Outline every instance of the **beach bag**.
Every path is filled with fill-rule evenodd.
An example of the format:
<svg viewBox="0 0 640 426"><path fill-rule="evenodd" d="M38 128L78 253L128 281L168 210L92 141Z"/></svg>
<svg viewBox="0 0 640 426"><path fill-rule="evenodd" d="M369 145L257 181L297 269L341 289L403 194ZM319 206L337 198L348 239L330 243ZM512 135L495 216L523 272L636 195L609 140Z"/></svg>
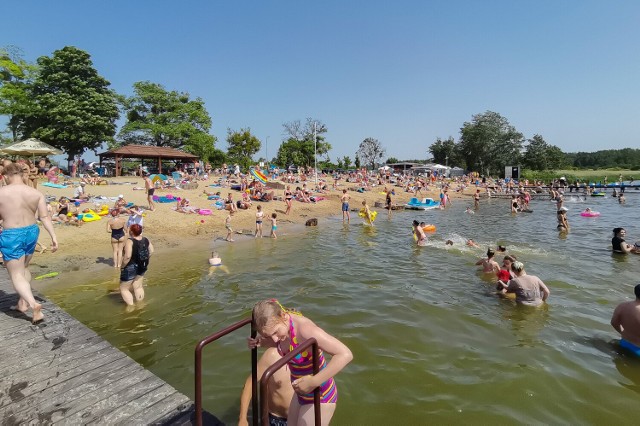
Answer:
<svg viewBox="0 0 640 426"><path fill-rule="evenodd" d="M149 248L149 240L144 236L141 241L134 240L137 246L137 264L141 266L147 266L149 262L150 255Z"/></svg>

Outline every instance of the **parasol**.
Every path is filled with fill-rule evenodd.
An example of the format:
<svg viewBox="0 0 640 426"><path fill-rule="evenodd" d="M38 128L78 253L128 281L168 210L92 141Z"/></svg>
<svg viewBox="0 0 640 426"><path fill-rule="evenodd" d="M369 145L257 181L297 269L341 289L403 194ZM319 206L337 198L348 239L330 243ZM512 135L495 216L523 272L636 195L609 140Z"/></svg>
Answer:
<svg viewBox="0 0 640 426"><path fill-rule="evenodd" d="M0 149L1 153L12 155L57 155L62 154L62 151L46 143L36 139L32 138L6 146Z"/></svg>
<svg viewBox="0 0 640 426"><path fill-rule="evenodd" d="M168 180L168 177L166 175L162 174L153 174L150 176L150 180L155 184L158 181L164 181Z"/></svg>

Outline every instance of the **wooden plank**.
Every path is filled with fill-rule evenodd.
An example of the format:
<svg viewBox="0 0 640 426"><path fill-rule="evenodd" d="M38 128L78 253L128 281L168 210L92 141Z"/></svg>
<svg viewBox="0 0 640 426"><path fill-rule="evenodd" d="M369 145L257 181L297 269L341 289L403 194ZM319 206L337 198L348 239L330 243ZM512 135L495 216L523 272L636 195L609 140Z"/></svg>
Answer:
<svg viewBox="0 0 640 426"><path fill-rule="evenodd" d="M88 372L77 379L64 382L58 385L49 387L40 393L24 399L8 406L4 412L0 411L0 417L15 423L23 423L38 419L47 423L53 422L65 415L77 412L110 394L113 386L122 381L132 380L136 381L140 379L136 373L139 368L138 364L132 364L130 359L124 358L113 363L110 370L96 370ZM38 413L28 408L33 406L38 406Z"/></svg>
<svg viewBox="0 0 640 426"><path fill-rule="evenodd" d="M91 346L105 340L92 333L80 328L79 333L70 335L67 337L59 335L50 340L46 340L41 336L36 340L30 340L27 346L21 345L11 348L0 350L0 357L5 360L0 367L0 379L15 372L29 368L35 364L40 363L50 364L59 360L59 358L67 354L75 354L78 350L83 349L87 346Z"/></svg>
<svg viewBox="0 0 640 426"><path fill-rule="evenodd" d="M155 412L155 408L150 408L157 402L177 392L176 389L165 383L151 392L146 393L138 398L127 402L108 413L104 414L94 420L87 422L90 424L94 423L99 424L112 424L116 422L123 423L139 413L151 410ZM167 407L164 409L172 409L175 407Z"/></svg>
<svg viewBox="0 0 640 426"><path fill-rule="evenodd" d="M126 357L125 353L109 351L109 353L96 352L95 356L89 357L76 358L55 368L51 368L44 366L40 368L35 367L31 369L9 377L2 382L0 394L8 394L12 392L11 398L3 398L0 396L0 408L12 403L14 403L32 395L43 391L47 388L81 376L92 370L99 368L109 369L109 364Z"/></svg>
<svg viewBox="0 0 640 426"><path fill-rule="evenodd" d="M175 424L170 420L180 417L185 413L191 413L194 409L193 403L184 395L176 392L150 406L147 410L140 412L134 416L129 418L126 423L131 425L146 424Z"/></svg>

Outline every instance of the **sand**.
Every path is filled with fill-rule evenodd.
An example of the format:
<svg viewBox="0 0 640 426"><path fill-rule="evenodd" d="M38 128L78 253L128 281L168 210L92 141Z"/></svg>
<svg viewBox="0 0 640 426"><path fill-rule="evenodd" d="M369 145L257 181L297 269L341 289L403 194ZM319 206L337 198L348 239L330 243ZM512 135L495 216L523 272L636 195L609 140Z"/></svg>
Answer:
<svg viewBox="0 0 640 426"><path fill-rule="evenodd" d="M175 212L176 203L156 203L155 211L145 210L143 235L150 239L157 250L173 249L198 239L209 240L222 240L226 235L224 223L228 211L215 209L214 201L208 200L203 190L211 192L221 191L223 197L232 192L235 201L240 198L240 192L227 189L208 186L218 180L215 176L208 181L198 181L198 189L184 190L180 189L156 190L156 196L171 195L189 199L194 208L212 209L212 215L187 214ZM370 207L384 214L382 207L374 207L376 202L384 204L384 186L376 186L370 191L359 193L349 188L356 188L358 184L342 183L338 188L329 190L327 194L319 194L326 199L313 204L294 201L290 216L284 214L286 207L284 201L254 202L250 210L240 210L232 217L232 228L243 233L254 233L256 206L260 203L267 219L275 211L278 216L278 232L289 232L302 227L309 218L318 218L318 226L322 228L322 219L332 216L341 217L341 201L342 189L349 189L351 209L360 209L362 200L366 200ZM107 228L107 217L98 221L85 223L81 226L55 224L54 228L59 242L59 250L54 253L47 251L42 254L36 252L32 263L47 266L47 270L59 272L77 270L97 263L112 265L112 249ZM110 185L86 185L86 193L114 198L122 194L127 202L132 202L146 208L147 204L145 190L133 190L144 187L144 181L138 177L109 178ZM56 197L73 196L73 187L61 189L50 188L39 185L41 192ZM400 187L394 187L396 195L392 198L394 204L401 205L407 202L414 194L404 192ZM473 194L475 187L469 187L464 194L448 191L453 199ZM41 228L40 243L50 248L50 240L45 230ZM432 188L422 196L438 199L440 189ZM265 219L263 233L265 238L269 237L271 221ZM275 197L284 197L284 189L275 189ZM95 208L92 203L84 203L79 208ZM360 222L356 212L351 211L351 219ZM113 201L105 201L106 205L113 206ZM292 184L293 189L298 184Z"/></svg>

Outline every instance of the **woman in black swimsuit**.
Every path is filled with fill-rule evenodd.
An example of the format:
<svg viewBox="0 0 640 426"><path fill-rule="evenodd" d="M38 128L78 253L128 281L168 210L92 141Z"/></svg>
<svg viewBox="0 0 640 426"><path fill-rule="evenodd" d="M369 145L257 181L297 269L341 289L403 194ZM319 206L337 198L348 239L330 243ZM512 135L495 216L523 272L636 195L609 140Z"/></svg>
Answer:
<svg viewBox="0 0 640 426"><path fill-rule="evenodd" d="M285 192L284 191L286 208L285 214L287 215L291 213L290 212L292 207L292 201L293 195L291 191L290 186L287 186Z"/></svg>
<svg viewBox="0 0 640 426"><path fill-rule="evenodd" d="M65 223L69 222L69 218L68 215L69 211L69 207L68 200L63 197L59 199L59 203L57 215L59 221Z"/></svg>
<svg viewBox="0 0 640 426"><path fill-rule="evenodd" d="M127 221L123 218L119 217L119 211L115 208L111 210L111 217L107 223L107 232L111 234L111 243L113 250L114 268L122 268L122 263L124 250L126 239L126 227Z"/></svg>

